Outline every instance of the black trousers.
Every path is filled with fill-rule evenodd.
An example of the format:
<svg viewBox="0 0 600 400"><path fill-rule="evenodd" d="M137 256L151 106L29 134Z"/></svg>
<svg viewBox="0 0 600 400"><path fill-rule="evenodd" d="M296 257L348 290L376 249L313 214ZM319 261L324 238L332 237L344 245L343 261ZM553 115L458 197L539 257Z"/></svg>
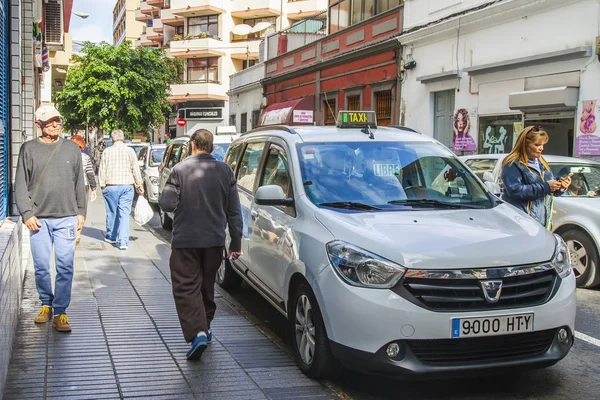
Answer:
<svg viewBox="0 0 600 400"><path fill-rule="evenodd" d="M208 332L216 310L216 305L214 301L214 288L216 275L222 261L223 253L223 247L213 247L209 248L173 248L170 260L172 287L177 311L183 333L186 341L191 342L200 331Z"/></svg>

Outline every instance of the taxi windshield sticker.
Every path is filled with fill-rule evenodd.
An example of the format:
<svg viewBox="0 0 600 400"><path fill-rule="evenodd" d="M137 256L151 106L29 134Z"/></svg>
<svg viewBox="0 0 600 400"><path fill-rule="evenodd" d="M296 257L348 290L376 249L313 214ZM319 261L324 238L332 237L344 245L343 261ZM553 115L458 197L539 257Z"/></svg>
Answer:
<svg viewBox="0 0 600 400"><path fill-rule="evenodd" d="M400 170L400 165L398 164L379 164L377 163L373 165L374 169L374 172L375 176L385 176L389 177L396 176L399 174Z"/></svg>

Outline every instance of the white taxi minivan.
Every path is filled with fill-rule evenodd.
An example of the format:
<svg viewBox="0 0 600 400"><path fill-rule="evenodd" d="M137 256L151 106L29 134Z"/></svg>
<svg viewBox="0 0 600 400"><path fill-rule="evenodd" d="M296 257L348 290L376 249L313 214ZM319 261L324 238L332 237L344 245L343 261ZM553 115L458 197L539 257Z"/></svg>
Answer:
<svg viewBox="0 0 600 400"><path fill-rule="evenodd" d="M216 280L223 288L232 288L245 280L289 320L297 362L309 377L327 376L341 362L346 366L372 373L391 374L473 373L507 367L547 367L566 357L573 343L576 306L575 281L566 244L524 213L496 198L450 150L430 137L399 127L377 127L374 112L340 111L336 127L301 127L273 126L259 127L232 142L225 159L236 174L244 224L242 256L236 262L223 261Z"/></svg>

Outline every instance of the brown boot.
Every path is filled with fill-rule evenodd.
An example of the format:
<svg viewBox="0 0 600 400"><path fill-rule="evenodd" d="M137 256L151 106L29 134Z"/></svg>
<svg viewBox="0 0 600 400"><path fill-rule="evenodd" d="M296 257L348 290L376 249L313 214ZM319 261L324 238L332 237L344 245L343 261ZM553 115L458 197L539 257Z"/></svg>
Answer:
<svg viewBox="0 0 600 400"><path fill-rule="evenodd" d="M65 313L54 317L52 325L57 331L62 332L71 332L72 329L68 322L68 318Z"/></svg>
<svg viewBox="0 0 600 400"><path fill-rule="evenodd" d="M42 306L40 313L36 316L34 322L38 324L45 323L49 321L52 314L52 308L49 306Z"/></svg>

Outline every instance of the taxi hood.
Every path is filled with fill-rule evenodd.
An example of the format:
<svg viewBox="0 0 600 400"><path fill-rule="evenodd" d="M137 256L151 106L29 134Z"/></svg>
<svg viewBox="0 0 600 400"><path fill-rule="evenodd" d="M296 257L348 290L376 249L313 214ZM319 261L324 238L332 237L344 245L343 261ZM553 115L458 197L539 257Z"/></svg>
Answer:
<svg viewBox="0 0 600 400"><path fill-rule="evenodd" d="M494 267L534 264L549 261L553 256L556 244L553 235L537 222L518 210L507 204L501 204L492 209L467 209L408 211L342 212L321 208L316 211L315 216L333 235L336 239L348 242L411 269L448 269Z"/></svg>

